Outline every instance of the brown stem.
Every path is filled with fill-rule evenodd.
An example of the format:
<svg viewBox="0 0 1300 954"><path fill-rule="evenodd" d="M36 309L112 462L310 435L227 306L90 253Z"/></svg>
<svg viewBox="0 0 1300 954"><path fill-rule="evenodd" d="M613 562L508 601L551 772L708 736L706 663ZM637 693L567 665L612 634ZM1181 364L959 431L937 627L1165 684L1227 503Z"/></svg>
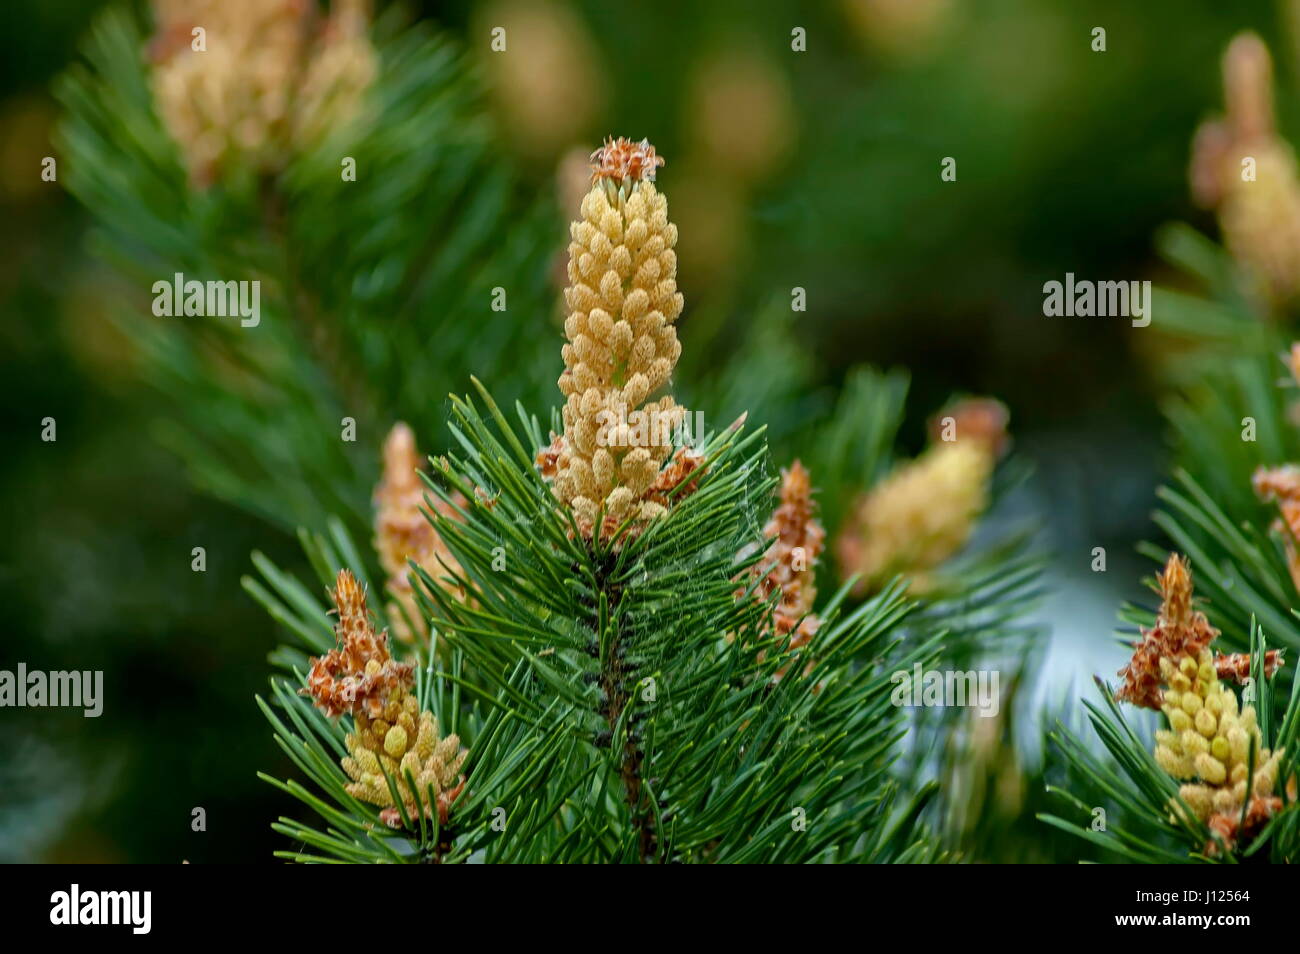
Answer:
<svg viewBox="0 0 1300 954"><path fill-rule="evenodd" d="M643 787L642 770L644 755L630 730L624 737L620 773L633 824L638 830L642 861L653 861L658 853L658 839L652 807ZM630 698L627 688L632 678L634 667L627 665L620 651L623 647L623 634L620 626L611 642L601 665L600 682L606 698L605 716L612 738ZM621 588L607 585L602 577L598 582L609 597L609 604L616 615L621 597Z"/></svg>

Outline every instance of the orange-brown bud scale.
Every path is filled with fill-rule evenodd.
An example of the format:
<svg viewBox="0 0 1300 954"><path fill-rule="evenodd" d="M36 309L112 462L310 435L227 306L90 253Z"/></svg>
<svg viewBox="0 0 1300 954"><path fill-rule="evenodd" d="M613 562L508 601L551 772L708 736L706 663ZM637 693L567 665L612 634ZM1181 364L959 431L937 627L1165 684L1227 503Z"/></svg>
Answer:
<svg viewBox="0 0 1300 954"><path fill-rule="evenodd" d="M401 827L401 816L385 775L391 776L408 817L437 810L441 821L447 822L452 804L464 788L465 778L459 772L467 756L456 735L441 736L436 718L429 711L421 711L412 689L414 680L412 664L398 662L390 656L387 633L376 633L369 615L364 591L349 569L340 570L333 594L338 620L335 629L340 645L324 656L312 659L307 688L300 691L311 696L317 707L329 717L352 715L355 729L344 738L348 754L340 763L350 782L344 787L354 798L381 807L380 819L392 827ZM415 781L414 792L405 778L408 772Z"/></svg>
<svg viewBox="0 0 1300 954"><path fill-rule="evenodd" d="M794 651L808 646L820 627L820 620L813 611L816 598L815 571L825 544L825 530L816 517L810 474L797 459L782 474L779 503L763 530L765 538L773 539L762 559L750 571L749 586L756 582L754 597L765 603L777 593L777 600L771 621L771 630L777 637L788 638L783 645L786 651ZM774 675L777 680L781 679L790 668L787 664ZM736 592L739 597L747 587Z"/></svg>

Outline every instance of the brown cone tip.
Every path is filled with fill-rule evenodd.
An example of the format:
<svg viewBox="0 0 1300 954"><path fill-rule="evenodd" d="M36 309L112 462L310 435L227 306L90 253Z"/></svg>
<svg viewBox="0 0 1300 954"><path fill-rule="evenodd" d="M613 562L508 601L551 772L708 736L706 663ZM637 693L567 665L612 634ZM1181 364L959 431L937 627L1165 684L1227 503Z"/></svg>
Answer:
<svg viewBox="0 0 1300 954"><path fill-rule="evenodd" d="M1237 139L1247 141L1269 135L1274 131L1272 63L1268 48L1256 33L1246 32L1235 36L1226 50L1223 63L1225 95L1228 115Z"/></svg>
<svg viewBox="0 0 1300 954"><path fill-rule="evenodd" d="M338 645L323 656L312 658L306 686L300 693L311 695L317 707L329 717L363 712L377 719L393 692L408 691L413 680L412 664L394 661L389 653L387 632L377 634L369 618L365 590L349 570L341 569L332 593L338 618L335 628Z"/></svg>
<svg viewBox="0 0 1300 954"><path fill-rule="evenodd" d="M392 428L383 445L383 484L390 487L420 487L420 480L417 472L420 465L420 457L418 453L413 432L405 422L398 421Z"/></svg>
<svg viewBox="0 0 1300 954"><path fill-rule="evenodd" d="M602 179L611 179L617 185L625 181L654 181L657 168L665 164L665 160L656 154L654 147L645 138L638 142L622 137L617 138L607 137L603 146L592 153L590 159L593 184Z"/></svg>
<svg viewBox="0 0 1300 954"><path fill-rule="evenodd" d="M1194 609L1192 579L1186 559L1174 552L1169 558L1163 572L1158 575L1158 587L1162 600L1154 628L1142 630L1142 638L1134 647L1134 653L1130 661L1118 674L1124 679L1116 694L1116 699L1159 711L1163 700L1163 680L1160 668L1160 658L1165 657L1176 660L1188 657L1196 659L1202 650L1212 642L1219 632L1209 624L1205 614Z"/></svg>
<svg viewBox="0 0 1300 954"><path fill-rule="evenodd" d="M970 397L958 401L948 406L929 422L930 439L934 442L940 441L947 418L952 418L957 441L968 441L980 443L991 449L995 455L1001 456L1008 447L1009 411L1003 403L993 398L985 397Z"/></svg>
<svg viewBox="0 0 1300 954"><path fill-rule="evenodd" d="M1192 586L1190 572L1184 559L1178 554L1171 554L1164 570L1159 576L1159 589L1163 599L1160 617L1164 624L1170 626L1179 626L1186 625L1192 620Z"/></svg>

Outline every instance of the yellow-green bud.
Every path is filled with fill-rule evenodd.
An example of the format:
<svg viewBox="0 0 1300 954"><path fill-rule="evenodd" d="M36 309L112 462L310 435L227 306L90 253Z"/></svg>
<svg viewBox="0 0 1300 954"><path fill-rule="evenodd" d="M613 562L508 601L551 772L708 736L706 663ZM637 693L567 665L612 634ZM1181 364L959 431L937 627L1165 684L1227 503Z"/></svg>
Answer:
<svg viewBox="0 0 1300 954"><path fill-rule="evenodd" d="M407 742L407 732L398 724L389 729L384 738L384 749L394 759L399 758L405 753Z"/></svg>
<svg viewBox="0 0 1300 954"><path fill-rule="evenodd" d="M1224 764L1207 753L1201 753L1195 757L1195 768L1201 778L1213 785L1221 785L1228 776Z"/></svg>
<svg viewBox="0 0 1300 954"><path fill-rule="evenodd" d="M1193 756L1209 751L1209 744L1205 737L1200 734L1194 729L1190 729L1181 734L1180 741L1183 751L1187 754Z"/></svg>

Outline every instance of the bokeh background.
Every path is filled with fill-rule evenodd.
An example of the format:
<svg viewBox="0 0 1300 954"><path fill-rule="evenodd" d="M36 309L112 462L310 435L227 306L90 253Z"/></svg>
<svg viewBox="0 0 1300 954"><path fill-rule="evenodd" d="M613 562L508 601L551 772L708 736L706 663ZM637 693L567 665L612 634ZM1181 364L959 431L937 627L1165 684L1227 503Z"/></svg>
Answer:
<svg viewBox="0 0 1300 954"><path fill-rule="evenodd" d="M746 342L757 311L804 287L809 309L796 317L794 361L810 364L818 387L834 391L854 364L908 367L914 380L904 441L922 447L925 418L954 391L995 394L1011 407L1015 446L1036 468L1015 509L1042 522L1053 593L1038 615L1052 627L1038 698L1048 703L1123 663L1111 633L1119 603L1141 594L1135 542L1155 536L1147 518L1164 463L1160 392L1150 368L1164 346L1157 327L1136 330L1123 320L1043 318L1041 285L1066 273L1096 279L1173 279L1155 255L1151 236L1163 222L1183 219L1213 235L1214 222L1190 204L1185 176L1193 127L1220 104L1219 55L1233 33L1252 27L1278 52L1282 115L1294 116L1292 51L1300 48L1286 3L1092 0L833 0L811 4L695 0L649 4L510 1L411 5L480 55L497 116L527 178L567 207L573 168L606 133L649 137L667 159L688 312L680 331L696 375ZM0 8L0 292L0 402L4 449L0 471L0 667L104 669L113 716L86 720L77 711L0 709L0 861L267 861L280 840L268 823L289 806L254 773L291 774L254 704L278 633L238 585L254 547L287 564L297 559L293 537L193 490L182 465L152 439L158 406L132 369L131 344L106 317L115 288L87 246L85 211L39 172L57 114L49 84L71 61L101 3L45 0ZM490 57L488 31L499 23L530 36L526 56ZM191 540L207 540L208 572L190 572ZM208 832L190 832L190 809L207 809ZM40 441L40 420L57 418L58 442ZM957 182L940 182L941 159L956 158ZM1107 548L1107 573L1089 570L1095 546ZM1107 29L1107 52L1091 51L1091 29ZM807 30L807 52L790 51L793 27Z"/></svg>

